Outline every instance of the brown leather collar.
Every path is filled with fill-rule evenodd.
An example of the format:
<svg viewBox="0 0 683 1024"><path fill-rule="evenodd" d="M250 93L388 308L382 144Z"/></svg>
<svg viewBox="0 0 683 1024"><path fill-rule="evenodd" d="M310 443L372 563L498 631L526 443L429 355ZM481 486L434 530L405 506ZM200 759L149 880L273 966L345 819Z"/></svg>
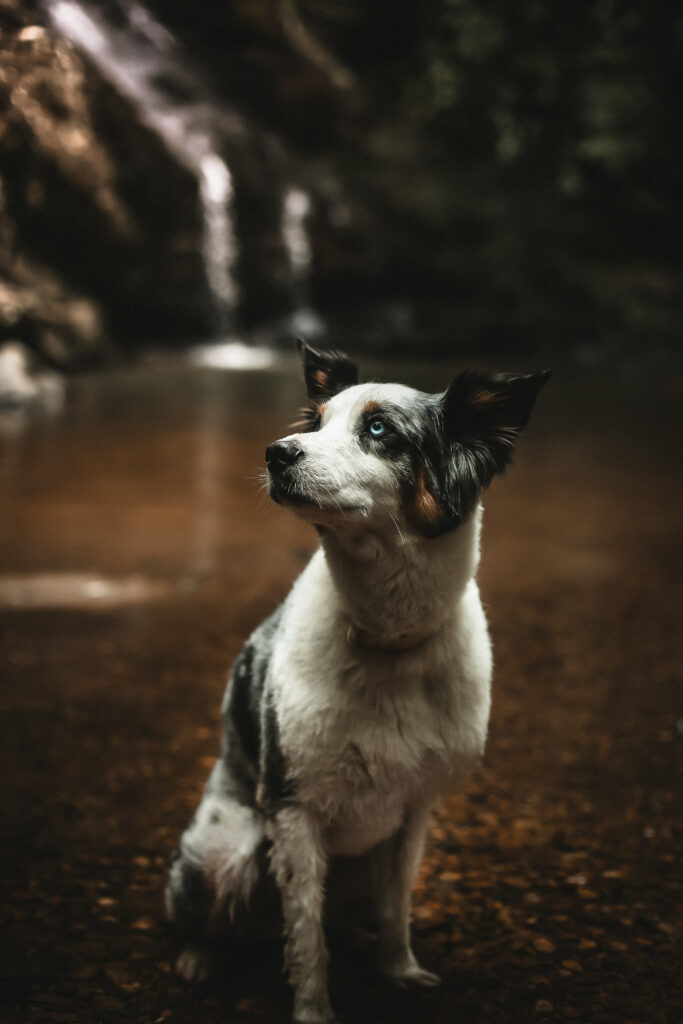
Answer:
<svg viewBox="0 0 683 1024"><path fill-rule="evenodd" d="M351 644L366 650L371 650L389 653L401 653L419 646L434 635L435 630L423 631L408 631L392 636L383 636L369 632L351 623L347 630L347 641Z"/></svg>

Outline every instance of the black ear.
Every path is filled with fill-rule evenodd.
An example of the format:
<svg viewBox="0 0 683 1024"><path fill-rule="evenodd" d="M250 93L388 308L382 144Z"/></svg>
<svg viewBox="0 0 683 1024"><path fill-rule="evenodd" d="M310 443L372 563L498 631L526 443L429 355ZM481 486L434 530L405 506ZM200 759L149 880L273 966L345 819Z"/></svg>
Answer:
<svg viewBox="0 0 683 1024"><path fill-rule="evenodd" d="M517 376L500 374L493 375L467 370L456 377L442 399L444 436L448 442L456 442L480 456L484 472L481 486L486 486L494 473L502 471L511 458L516 438L528 420L538 392L551 375L551 371Z"/></svg>
<svg viewBox="0 0 683 1024"><path fill-rule="evenodd" d="M457 376L441 400L441 408L444 438L448 452L446 470L447 490L455 518L461 518L480 490L488 485L495 474L502 472L511 459L517 436L528 420L538 392L551 375L550 371L520 376L487 374L469 370Z"/></svg>
<svg viewBox="0 0 683 1024"><path fill-rule="evenodd" d="M341 391L358 383L359 377L357 366L346 354L332 351L319 351L306 344L302 339L297 339L297 347L302 357L305 381L308 398L317 405L328 400Z"/></svg>

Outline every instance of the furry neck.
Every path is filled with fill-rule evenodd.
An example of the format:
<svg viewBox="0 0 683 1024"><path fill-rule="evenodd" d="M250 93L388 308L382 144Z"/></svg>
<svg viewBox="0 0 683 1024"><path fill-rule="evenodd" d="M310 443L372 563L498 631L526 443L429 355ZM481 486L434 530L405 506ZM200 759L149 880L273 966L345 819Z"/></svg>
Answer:
<svg viewBox="0 0 683 1024"><path fill-rule="evenodd" d="M479 541L482 509L479 505L465 523L455 530L435 539L401 535L396 529L384 532L358 526L324 530L321 534L321 543L332 578L350 625L357 635L371 638L366 646L391 647L395 641L400 649L401 638L407 638L406 646L411 646L411 638L418 643L437 632L452 615L469 581L475 574L479 559Z"/></svg>

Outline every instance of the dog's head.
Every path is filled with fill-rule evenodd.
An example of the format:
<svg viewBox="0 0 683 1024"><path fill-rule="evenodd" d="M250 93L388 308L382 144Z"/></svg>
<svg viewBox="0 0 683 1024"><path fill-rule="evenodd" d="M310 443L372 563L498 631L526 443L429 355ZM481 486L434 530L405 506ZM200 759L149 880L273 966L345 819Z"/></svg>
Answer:
<svg viewBox="0 0 683 1024"><path fill-rule="evenodd" d="M318 525L336 527L356 521L378 528L393 524L434 538L462 524L476 505L481 491L510 461L517 435L527 421L539 389L550 376L549 371L522 376L490 375L469 370L461 373L444 393L434 395L396 384L360 384L356 366L344 353L320 352L299 341L309 401L299 431L271 444L266 451L270 497Z"/></svg>

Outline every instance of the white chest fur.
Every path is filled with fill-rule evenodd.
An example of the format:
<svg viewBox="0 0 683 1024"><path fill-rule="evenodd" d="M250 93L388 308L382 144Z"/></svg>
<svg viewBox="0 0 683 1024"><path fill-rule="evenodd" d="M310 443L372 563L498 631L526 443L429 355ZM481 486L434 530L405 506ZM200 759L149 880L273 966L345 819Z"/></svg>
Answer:
<svg viewBox="0 0 683 1024"><path fill-rule="evenodd" d="M439 559L437 576L416 583L425 568L422 564L413 578L397 580L389 570L357 572L365 602L353 602L352 570L347 569L342 589L330 569L336 560L318 551L289 596L271 667L281 746L288 769L295 782L297 797L320 821L329 853L360 854L396 831L412 802L434 796L481 754L485 742L490 702L491 653L487 627L476 584L471 576L476 562L479 524L460 541L469 541L464 572L461 557L446 575ZM349 621L361 606L372 607L373 600L381 610L370 624L375 629L424 628L426 615L434 624L433 636L413 648L397 653L360 649L347 639ZM380 583L370 601L368 591L373 579L392 579L392 597L388 608ZM369 621L367 610L360 625Z"/></svg>

